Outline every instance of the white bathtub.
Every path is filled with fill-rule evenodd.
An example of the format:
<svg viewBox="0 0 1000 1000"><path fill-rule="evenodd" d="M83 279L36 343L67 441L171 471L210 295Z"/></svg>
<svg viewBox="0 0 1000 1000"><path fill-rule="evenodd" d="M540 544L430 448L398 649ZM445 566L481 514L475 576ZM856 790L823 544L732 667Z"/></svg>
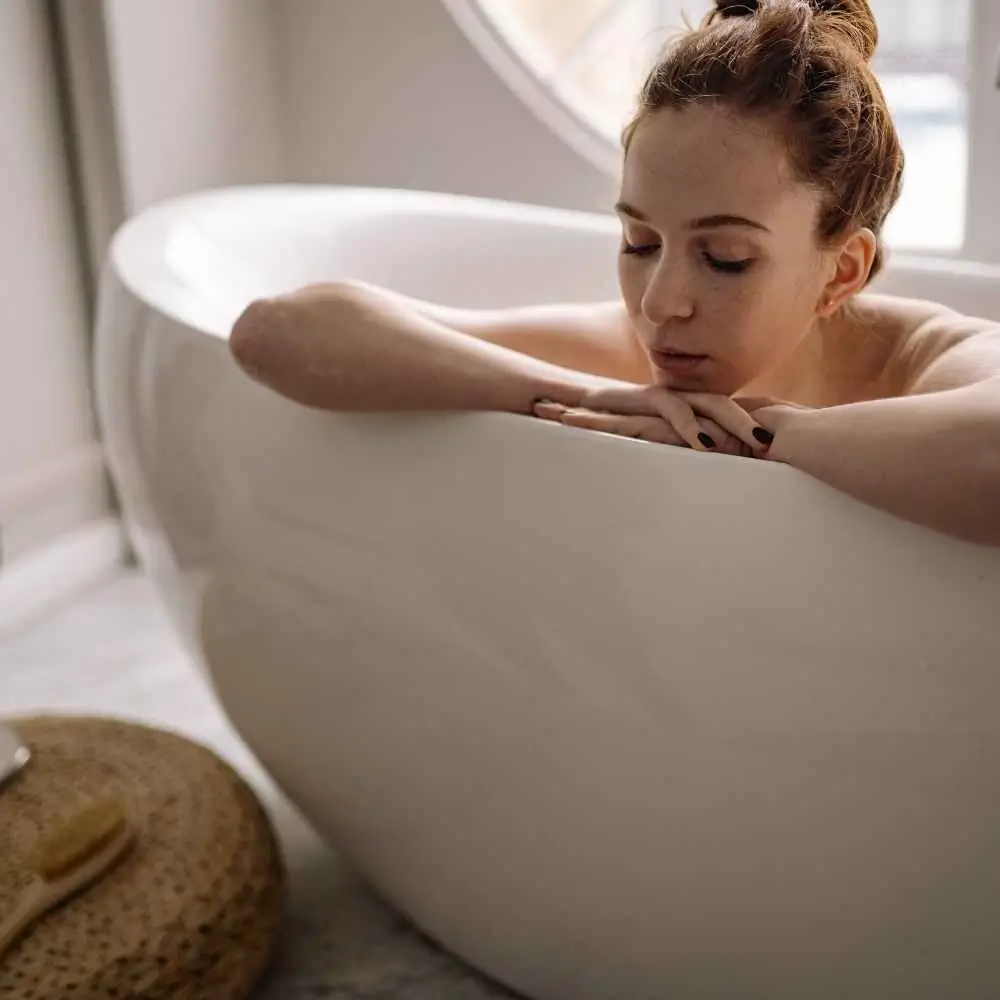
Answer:
<svg viewBox="0 0 1000 1000"><path fill-rule="evenodd" d="M132 541L234 725L288 794L393 903L441 942L497 978L543 1000L984 1000L1000 992L1000 551L969 546L864 507L786 467L643 444L510 415L330 415L301 408L248 381L231 362L224 337L249 298L334 276L355 276L462 305L614 296L615 223L609 218L426 194L279 187L208 193L159 206L128 223L115 239L102 288L97 354L100 417ZM883 286L945 299L976 313L1000 315L1000 279L987 269L900 262Z"/></svg>

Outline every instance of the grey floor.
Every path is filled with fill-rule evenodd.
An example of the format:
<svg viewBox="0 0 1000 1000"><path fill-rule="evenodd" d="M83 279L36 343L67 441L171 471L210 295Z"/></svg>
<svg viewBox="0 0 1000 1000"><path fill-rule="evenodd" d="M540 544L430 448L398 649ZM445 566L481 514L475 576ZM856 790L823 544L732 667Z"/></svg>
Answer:
<svg viewBox="0 0 1000 1000"><path fill-rule="evenodd" d="M148 581L137 573L126 573L62 609L11 635L0 636L0 713L6 716L46 712L110 715L161 726L197 739L234 765L254 787L274 821L288 862L290 893L282 934L272 969L253 996L253 1000L311 1000L315 998L367 998L373 1000L469 1000L513 996L429 944L397 916L373 897L330 848L323 844L267 778L227 722L180 645Z"/></svg>

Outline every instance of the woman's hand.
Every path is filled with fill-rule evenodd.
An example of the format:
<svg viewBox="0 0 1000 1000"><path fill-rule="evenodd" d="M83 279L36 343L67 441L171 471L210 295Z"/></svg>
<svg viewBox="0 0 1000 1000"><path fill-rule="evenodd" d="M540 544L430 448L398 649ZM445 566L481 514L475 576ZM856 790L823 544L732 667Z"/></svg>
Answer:
<svg viewBox="0 0 1000 1000"><path fill-rule="evenodd" d="M802 405L768 397L746 397L734 396L733 401L748 413L755 421L773 435L774 442L766 457L773 461L790 462L796 447L795 441L802 436L796 432L804 427L809 428L811 415L823 412Z"/></svg>
<svg viewBox="0 0 1000 1000"><path fill-rule="evenodd" d="M626 415L593 411L579 407L569 408L560 403L539 402L535 408L535 414L540 417L570 426L599 431L649 442L682 447L690 447L684 438L662 416ZM753 458L754 453L752 448L707 418L700 418L699 423L716 446L711 448L699 443L700 450Z"/></svg>
<svg viewBox="0 0 1000 1000"><path fill-rule="evenodd" d="M748 456L765 456L773 437L770 431L753 419L744 407L728 397L702 393L672 392L660 386L651 385L639 388L597 390L586 393L579 407L570 408L545 401L536 404L534 412L537 416L575 426L661 443L691 447L698 450Z"/></svg>

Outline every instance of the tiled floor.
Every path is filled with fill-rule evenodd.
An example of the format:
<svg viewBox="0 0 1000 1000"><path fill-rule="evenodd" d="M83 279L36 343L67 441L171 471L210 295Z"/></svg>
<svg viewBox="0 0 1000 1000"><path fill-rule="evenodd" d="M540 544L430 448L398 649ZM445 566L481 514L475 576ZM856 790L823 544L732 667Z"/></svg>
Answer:
<svg viewBox="0 0 1000 1000"><path fill-rule="evenodd" d="M345 1000L363 997L369 1000L470 1000L513 996L430 945L374 897L318 838L268 780L231 728L176 639L148 581L130 572L16 635L0 636L0 715L18 715L44 711L112 715L161 726L188 735L213 749L237 768L255 788L276 824L289 866L289 904L274 967L252 1000Z"/></svg>

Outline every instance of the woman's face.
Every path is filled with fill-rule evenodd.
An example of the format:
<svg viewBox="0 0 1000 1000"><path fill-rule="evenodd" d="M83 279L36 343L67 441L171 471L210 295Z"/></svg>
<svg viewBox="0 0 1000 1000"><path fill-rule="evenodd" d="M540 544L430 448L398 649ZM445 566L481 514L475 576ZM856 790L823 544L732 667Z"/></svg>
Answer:
<svg viewBox="0 0 1000 1000"><path fill-rule="evenodd" d="M647 351L658 384L682 390L732 394L788 358L809 331L836 265L816 244L819 195L793 178L782 141L764 123L739 117L717 105L695 103L681 110L663 109L645 119L635 128L625 160L618 212L624 229L618 276L624 300L635 330Z"/></svg>

